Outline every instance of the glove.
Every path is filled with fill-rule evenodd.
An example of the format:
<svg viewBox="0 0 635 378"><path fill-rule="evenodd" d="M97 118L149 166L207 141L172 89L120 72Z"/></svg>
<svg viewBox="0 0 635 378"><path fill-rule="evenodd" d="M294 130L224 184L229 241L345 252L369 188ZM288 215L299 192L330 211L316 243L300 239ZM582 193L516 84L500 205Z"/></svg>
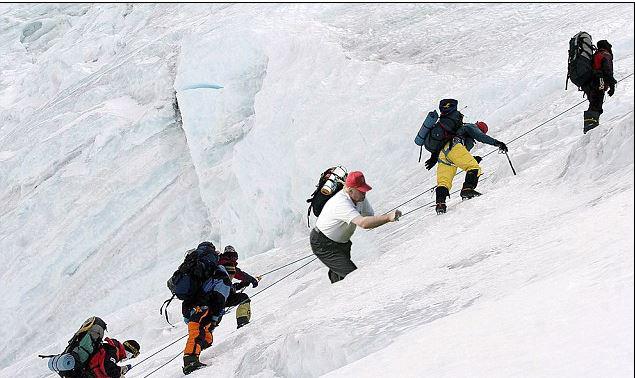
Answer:
<svg viewBox="0 0 635 378"><path fill-rule="evenodd" d="M258 279L254 278L255 277L250 276L249 283L253 286L251 287L255 288L257 287L259 283Z"/></svg>
<svg viewBox="0 0 635 378"><path fill-rule="evenodd" d="M479 163L482 161L482 157L480 156L474 156L474 158L478 164Z"/></svg>
<svg viewBox="0 0 635 378"><path fill-rule="evenodd" d="M615 91L615 85L611 85L609 88L608 92L606 93L610 96L608 97L612 97Z"/></svg>
<svg viewBox="0 0 635 378"><path fill-rule="evenodd" d="M121 368L121 374L122 376L126 374L128 371L132 369L132 365L130 364L127 365L119 367Z"/></svg>
<svg viewBox="0 0 635 378"><path fill-rule="evenodd" d="M495 146L499 148L499 150L506 153L507 151L508 153L508 149L504 142L498 141L496 141L496 142Z"/></svg>
<svg viewBox="0 0 635 378"><path fill-rule="evenodd" d="M428 170L435 166L438 160L438 154L432 154L430 158L425 163L425 168Z"/></svg>
<svg viewBox="0 0 635 378"><path fill-rule="evenodd" d="M394 221L398 221L402 215L402 212L399 210L395 210L394 213Z"/></svg>

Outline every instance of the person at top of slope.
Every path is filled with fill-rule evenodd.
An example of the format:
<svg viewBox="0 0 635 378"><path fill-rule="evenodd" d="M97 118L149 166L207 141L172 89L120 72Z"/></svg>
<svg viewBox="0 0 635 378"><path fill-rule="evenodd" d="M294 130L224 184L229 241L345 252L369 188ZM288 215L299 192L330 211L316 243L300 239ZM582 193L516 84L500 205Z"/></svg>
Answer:
<svg viewBox="0 0 635 378"><path fill-rule="evenodd" d="M584 112L584 123L583 132L586 133L599 125L599 118L603 111L604 92L606 92L609 96L613 96L615 89L616 81L613 74L613 59L612 46L607 40L601 40L597 42L597 51L593 54L592 59L593 76L589 82L581 87L589 101L589 105L588 110Z"/></svg>
<svg viewBox="0 0 635 378"><path fill-rule="evenodd" d="M363 173L359 171L352 171L346 176L344 187L326 202L310 234L310 243L313 253L329 268L328 276L332 284L341 280L358 267L351 261L351 243L350 239L357 226L366 229L372 229L390 222L397 221L402 213L398 209L387 214L375 216L372 208L365 194L372 189L366 182Z"/></svg>
<svg viewBox="0 0 635 378"><path fill-rule="evenodd" d="M248 274L237 267L238 254L233 246L229 245L224 248L224 252L220 256L219 263L224 266L229 275L230 279L235 279L241 282L233 283L226 301L225 306L230 307L237 306L236 313L237 329L249 323L251 317L250 298L246 293L239 291L251 284L253 288L257 287L259 282L259 277L254 277Z"/></svg>
<svg viewBox="0 0 635 378"><path fill-rule="evenodd" d="M481 194L476 189L481 171L479 164L482 158L472 156L469 151L474 147L476 141L498 147L502 152L508 152L507 145L487 135L488 125L484 122L479 121L475 124L469 123L463 123L463 114L457 109L458 101L454 99L445 99L440 101L439 108L441 114L438 122L453 124L456 132L449 136L449 140L444 144L440 151L432 153L430 158L425 162L425 166L429 171L438 161L437 174L436 201L436 214L442 214L446 212L446 198L449 194L458 167L466 172L465 180L460 194L463 199L469 199Z"/></svg>

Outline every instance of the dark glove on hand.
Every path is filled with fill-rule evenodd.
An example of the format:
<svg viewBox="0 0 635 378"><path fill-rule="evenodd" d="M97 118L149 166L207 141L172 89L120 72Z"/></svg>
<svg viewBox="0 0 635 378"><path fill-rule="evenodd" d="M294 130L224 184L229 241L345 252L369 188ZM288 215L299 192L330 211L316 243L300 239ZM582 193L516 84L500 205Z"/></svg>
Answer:
<svg viewBox="0 0 635 378"><path fill-rule="evenodd" d="M251 287L255 288L257 287L259 283L257 279L251 276L250 275L249 283L253 286Z"/></svg>
<svg viewBox="0 0 635 378"><path fill-rule="evenodd" d="M482 157L480 156L474 156L474 158L478 164L479 163L482 161Z"/></svg>
<svg viewBox="0 0 635 378"><path fill-rule="evenodd" d="M218 315L220 316L211 316L209 320L209 326L210 330L212 330L216 328L219 324L222 317L222 315Z"/></svg>
<svg viewBox="0 0 635 378"><path fill-rule="evenodd" d="M438 154L432 154L430 158L425 163L425 168L428 170L435 166L438 160Z"/></svg>
<svg viewBox="0 0 635 378"><path fill-rule="evenodd" d="M508 153L508 149L504 142L498 141L496 141L496 142L495 146L499 148L499 150L506 153L507 151Z"/></svg>
<svg viewBox="0 0 635 378"><path fill-rule="evenodd" d="M126 374L132 367L132 365L131 364L127 364L129 365L121 366L121 374L122 376Z"/></svg>
<svg viewBox="0 0 635 378"><path fill-rule="evenodd" d="M608 97L612 97L615 91L615 85L611 85L609 88L608 92L606 93L610 96Z"/></svg>

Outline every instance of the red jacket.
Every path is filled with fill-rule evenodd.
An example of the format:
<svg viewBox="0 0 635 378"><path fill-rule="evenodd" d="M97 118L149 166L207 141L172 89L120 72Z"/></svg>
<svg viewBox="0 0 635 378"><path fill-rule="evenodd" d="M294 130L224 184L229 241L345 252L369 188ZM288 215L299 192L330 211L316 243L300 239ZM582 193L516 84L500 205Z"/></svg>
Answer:
<svg viewBox="0 0 635 378"><path fill-rule="evenodd" d="M598 78L603 78L606 83L610 86L615 84L616 82L613 75L613 57L611 53L606 50L602 49L595 52L593 56L592 66Z"/></svg>
<svg viewBox="0 0 635 378"><path fill-rule="evenodd" d="M121 368L116 364L126 357L126 352L122 343L117 340L106 337L96 353L91 357L88 363L88 370L93 374L95 378L121 378Z"/></svg>
<svg viewBox="0 0 635 378"><path fill-rule="evenodd" d="M225 257L222 254L219 261L219 264L225 266L228 272L235 271L233 278L241 282L233 285L235 290L239 290L255 281L257 286L258 281L253 277L240 269L236 267L238 266L237 260L230 259Z"/></svg>

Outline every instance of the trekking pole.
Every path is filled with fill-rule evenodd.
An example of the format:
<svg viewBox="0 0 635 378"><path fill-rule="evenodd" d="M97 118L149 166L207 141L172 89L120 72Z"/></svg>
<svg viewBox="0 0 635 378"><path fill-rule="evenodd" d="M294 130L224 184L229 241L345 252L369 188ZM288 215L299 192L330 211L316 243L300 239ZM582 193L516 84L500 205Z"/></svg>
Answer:
<svg viewBox="0 0 635 378"><path fill-rule="evenodd" d="M517 174L509 157L507 152L505 151L504 153L506 156L511 168L514 175L518 175Z"/></svg>

